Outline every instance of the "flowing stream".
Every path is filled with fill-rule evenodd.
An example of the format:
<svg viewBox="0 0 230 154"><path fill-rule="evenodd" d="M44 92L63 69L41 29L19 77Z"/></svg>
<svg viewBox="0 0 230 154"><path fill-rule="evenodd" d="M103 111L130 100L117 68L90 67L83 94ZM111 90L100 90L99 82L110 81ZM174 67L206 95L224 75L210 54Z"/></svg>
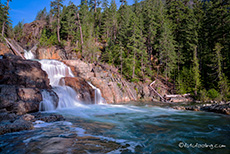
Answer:
<svg viewBox="0 0 230 154"><path fill-rule="evenodd" d="M135 106L130 104L124 105L113 105L96 103L93 105L84 105L79 103L75 97L75 94L68 90L59 80L64 76L72 76L70 69L63 66L63 63L52 60L41 60L42 66L49 75L51 85L56 88L55 92L58 94L62 101L68 104L64 107L62 106L52 111L47 111L47 113L55 113L63 115L66 120L58 122L36 124L34 130L7 134L0 136L0 153L91 153L128 154L132 153L143 154L173 153L177 154L192 153L213 153L230 154L230 116L213 113L203 112L181 111L175 110L165 106L164 108L156 106L154 103L139 103L143 105ZM57 66L55 73L50 69L53 65Z"/></svg>

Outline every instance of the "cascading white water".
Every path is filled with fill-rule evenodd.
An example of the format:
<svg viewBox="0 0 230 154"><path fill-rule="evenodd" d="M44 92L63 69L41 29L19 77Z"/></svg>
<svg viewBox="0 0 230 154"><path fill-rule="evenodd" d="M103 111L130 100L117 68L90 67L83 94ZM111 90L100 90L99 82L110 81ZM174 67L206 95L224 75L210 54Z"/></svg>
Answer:
<svg viewBox="0 0 230 154"><path fill-rule="evenodd" d="M28 51L24 50L24 57L27 59L35 59L35 57L33 53L30 51L32 50Z"/></svg>
<svg viewBox="0 0 230 154"><path fill-rule="evenodd" d="M49 80L54 92L58 95L59 99L58 105L57 108L67 108L77 106L82 106L78 98L78 96L75 90L70 87L65 85L64 80L61 78L66 77L74 77L74 76L70 68L63 63L59 61L55 60L48 60L44 59L39 61L41 64L42 69L48 74L48 76ZM44 111L53 110L56 108L52 101L52 96L46 91L42 91L42 94L43 100L40 104L40 110ZM101 91L90 83L88 83L94 90L95 88L95 104L105 104L105 100L101 95ZM35 57L31 51L26 52L28 51L25 50L25 54L24 55L26 59L32 59Z"/></svg>
<svg viewBox="0 0 230 154"><path fill-rule="evenodd" d="M70 68L63 63L59 61L55 60L41 60L40 62L43 70L48 74L48 77L50 81L50 85L53 87L53 91L57 94L59 98L59 102L57 108L65 108L77 106L82 106L82 105L78 99L77 96L78 96L75 90L68 86L65 86L64 80L60 80L64 77L74 77L74 76ZM44 105L43 106L49 105L50 98L48 97L43 98L43 103L45 98L46 101L47 99L47 102L42 104ZM47 106L48 107L43 107L46 109L50 108Z"/></svg>
<svg viewBox="0 0 230 154"><path fill-rule="evenodd" d="M95 91L95 104L106 104L106 100L102 97L101 92L99 88L97 88L89 82L88 83Z"/></svg>
<svg viewBox="0 0 230 154"><path fill-rule="evenodd" d="M52 101L53 99L51 95L46 91L44 90L41 92L43 100L44 101L40 102L39 106L39 110L42 111L56 110L54 109L56 108L53 102Z"/></svg>

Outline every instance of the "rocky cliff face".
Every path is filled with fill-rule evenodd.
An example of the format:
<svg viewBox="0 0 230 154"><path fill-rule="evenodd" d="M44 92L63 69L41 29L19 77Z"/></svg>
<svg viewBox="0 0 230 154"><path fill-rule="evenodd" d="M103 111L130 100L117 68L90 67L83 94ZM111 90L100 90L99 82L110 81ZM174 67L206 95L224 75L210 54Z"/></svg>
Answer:
<svg viewBox="0 0 230 154"><path fill-rule="evenodd" d="M60 60L67 59L66 52L65 50L55 46L51 46L53 47L44 48L40 48L36 49L35 54L38 59L53 59Z"/></svg>
<svg viewBox="0 0 230 154"><path fill-rule="evenodd" d="M11 53L10 49L3 43L0 43L0 55L5 55L3 54Z"/></svg>
<svg viewBox="0 0 230 154"><path fill-rule="evenodd" d="M152 93L147 84L140 85L128 82L122 78L121 78L119 74L115 73L114 68L108 66L104 66L97 64L88 64L80 60L63 60L64 63L70 67L75 75L76 76L80 77L90 82L96 87L100 89L102 93L102 95L108 103L121 103L140 100L147 101L151 101L152 99Z"/></svg>
<svg viewBox="0 0 230 154"><path fill-rule="evenodd" d="M8 56L10 55L2 57L4 58L0 60L0 109L5 109L16 114L21 115L30 112L34 112L39 110L39 104L42 100L40 89L47 89L51 90L47 74L42 70L39 62L27 60L23 60L19 57L15 56Z"/></svg>

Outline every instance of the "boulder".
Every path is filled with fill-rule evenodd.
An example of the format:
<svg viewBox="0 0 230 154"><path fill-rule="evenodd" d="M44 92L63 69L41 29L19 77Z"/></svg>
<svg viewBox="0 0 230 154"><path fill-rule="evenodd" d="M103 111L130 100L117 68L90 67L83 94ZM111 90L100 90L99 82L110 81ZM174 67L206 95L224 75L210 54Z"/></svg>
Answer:
<svg viewBox="0 0 230 154"><path fill-rule="evenodd" d="M16 86L12 85L0 85L0 109L5 109L3 108L10 110L11 110L13 105L18 99L17 93Z"/></svg>
<svg viewBox="0 0 230 154"><path fill-rule="evenodd" d="M79 77L65 77L61 79L61 82L66 84L65 85L70 87L74 89L77 92L79 100L87 104L93 104L94 102L94 90L83 78Z"/></svg>
<svg viewBox="0 0 230 154"><path fill-rule="evenodd" d="M215 103L217 104L212 104L208 106L206 105L207 106L202 106L200 109L204 111L213 112L225 114L230 115L230 103L225 103L223 104L219 103Z"/></svg>
<svg viewBox="0 0 230 154"><path fill-rule="evenodd" d="M1 123L0 126L0 135L7 133L17 132L19 131L26 130L30 130L34 128L32 123L31 122L20 119L19 119L17 120L16 120L12 123Z"/></svg>
<svg viewBox="0 0 230 154"><path fill-rule="evenodd" d="M41 102L42 100L42 96L39 89L37 88L18 88L17 92L19 99L19 100L26 101L24 102L28 101L37 102Z"/></svg>
<svg viewBox="0 0 230 154"><path fill-rule="evenodd" d="M10 112L15 114L20 115L27 113L39 111L39 104L42 100L42 96L40 90L43 89L47 89L51 93L53 93L49 84L48 74L42 70L39 62L27 60L22 60L20 57L12 55L4 55L2 60L0 58L0 109L5 109Z"/></svg>
<svg viewBox="0 0 230 154"><path fill-rule="evenodd" d="M0 122L5 121L15 121L17 117L17 115L13 113L9 113L6 109L0 109Z"/></svg>
<svg viewBox="0 0 230 154"><path fill-rule="evenodd" d="M58 106L59 98L57 94L52 90L48 89L42 89L41 91L43 99L43 101L46 101L48 99L49 102L47 103L53 103L53 105L56 109ZM41 107L40 110L43 111L44 111L43 104L41 101L40 106Z"/></svg>
<svg viewBox="0 0 230 154"><path fill-rule="evenodd" d="M4 59L0 59L0 84L15 85L22 87L26 87L44 89L51 89L51 85L50 87L49 82L48 75L41 69L41 65L40 63L36 61L24 60L21 59L17 56L8 56L2 58Z"/></svg>
<svg viewBox="0 0 230 154"><path fill-rule="evenodd" d="M9 53L7 54L12 53L12 51L7 47L8 46L3 43L0 43L0 55L3 55Z"/></svg>
<svg viewBox="0 0 230 154"><path fill-rule="evenodd" d="M70 67L75 76L78 76L84 78L85 80L89 80L90 77L94 77L93 66L93 64L88 64L80 60L63 60L63 61L66 65Z"/></svg>
<svg viewBox="0 0 230 154"><path fill-rule="evenodd" d="M41 120L39 121L50 122L61 121L65 120L63 116L61 115L55 114L43 113L37 112L39 113L34 113L30 114L35 118L31 119L33 122L36 121Z"/></svg>
<svg viewBox="0 0 230 154"><path fill-rule="evenodd" d="M114 103L114 94L109 86L105 80L101 80L100 78L92 77L91 76L90 80L93 85L101 90L102 96L106 101L106 102L110 104L113 103Z"/></svg>

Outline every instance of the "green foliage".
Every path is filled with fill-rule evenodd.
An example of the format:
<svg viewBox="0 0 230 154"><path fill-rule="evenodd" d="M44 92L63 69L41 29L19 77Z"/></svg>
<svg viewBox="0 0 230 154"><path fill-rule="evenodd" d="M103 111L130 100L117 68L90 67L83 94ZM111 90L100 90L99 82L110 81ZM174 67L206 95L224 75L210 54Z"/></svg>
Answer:
<svg viewBox="0 0 230 154"><path fill-rule="evenodd" d="M35 20L45 20L47 18L48 14L46 8L44 8L44 9L38 12L36 16Z"/></svg>
<svg viewBox="0 0 230 154"><path fill-rule="evenodd" d="M177 82L176 84L177 90L180 94L191 93L193 92L193 84L194 86L193 74L192 69L188 69L185 67L184 66L182 70L179 74L178 79L177 77Z"/></svg>
<svg viewBox="0 0 230 154"><path fill-rule="evenodd" d="M207 91L205 90L207 89L203 89L199 91L199 99L203 102L205 102L209 100Z"/></svg>
<svg viewBox="0 0 230 154"><path fill-rule="evenodd" d="M217 99L220 95L218 92L219 91L217 91L213 88L209 90L208 90L207 94L209 98L213 100Z"/></svg>
<svg viewBox="0 0 230 154"><path fill-rule="evenodd" d="M197 56L197 48L195 45L194 49L193 62L193 69L192 67L193 75L193 79L195 84L194 87L193 86L195 96L197 96L197 94L201 86L200 76L199 63Z"/></svg>
<svg viewBox="0 0 230 154"><path fill-rule="evenodd" d="M47 31L44 29L42 33L41 38L39 40L39 45L43 47L47 46L58 45L58 41L57 36L56 34L52 34L48 39L47 35Z"/></svg>
<svg viewBox="0 0 230 154"><path fill-rule="evenodd" d="M19 22L14 28L14 36L15 34L14 38L16 41L20 41L23 36L23 25L24 25L23 21L21 22Z"/></svg>

